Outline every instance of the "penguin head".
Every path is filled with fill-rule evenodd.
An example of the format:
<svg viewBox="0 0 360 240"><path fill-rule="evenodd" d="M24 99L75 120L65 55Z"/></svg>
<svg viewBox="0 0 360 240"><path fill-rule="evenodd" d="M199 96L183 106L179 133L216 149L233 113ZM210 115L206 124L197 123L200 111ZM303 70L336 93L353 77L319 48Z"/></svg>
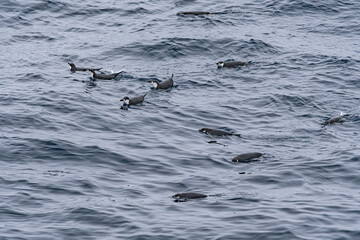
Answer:
<svg viewBox="0 0 360 240"><path fill-rule="evenodd" d="M172 196L172 198L176 199L173 201L178 202L186 202L189 200L181 193L179 193Z"/></svg>
<svg viewBox="0 0 360 240"><path fill-rule="evenodd" d="M89 71L91 76L94 76L95 74L95 72L91 69L86 70Z"/></svg>
<svg viewBox="0 0 360 240"><path fill-rule="evenodd" d="M76 71L76 67L74 63L72 63L68 62L69 66L70 64L71 70L72 71Z"/></svg>
<svg viewBox="0 0 360 240"><path fill-rule="evenodd" d="M182 194L180 193L173 195L172 198L179 199L180 199Z"/></svg>
<svg viewBox="0 0 360 240"><path fill-rule="evenodd" d="M219 67L223 67L224 66L224 62L221 61L215 64L219 65L217 66Z"/></svg>
<svg viewBox="0 0 360 240"><path fill-rule="evenodd" d="M149 81L147 82L152 83L153 87L156 89L159 87L160 83L156 80L151 80L153 81Z"/></svg>
<svg viewBox="0 0 360 240"><path fill-rule="evenodd" d="M203 128L198 131L200 132L204 132L204 133L208 130L205 128Z"/></svg>
<svg viewBox="0 0 360 240"><path fill-rule="evenodd" d="M125 97L119 101L124 101L125 106L126 105L129 105L130 100L129 97L125 96L127 97Z"/></svg>

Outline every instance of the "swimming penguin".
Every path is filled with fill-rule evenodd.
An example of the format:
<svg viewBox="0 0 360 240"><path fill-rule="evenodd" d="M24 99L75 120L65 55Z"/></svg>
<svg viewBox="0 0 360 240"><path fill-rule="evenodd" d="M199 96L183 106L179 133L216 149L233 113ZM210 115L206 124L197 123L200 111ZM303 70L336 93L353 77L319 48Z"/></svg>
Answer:
<svg viewBox="0 0 360 240"><path fill-rule="evenodd" d="M95 71L99 71L103 68L80 68L76 67L74 63L72 63L68 62L69 66L70 64L71 70L70 68L71 72L82 71L87 71L91 70Z"/></svg>
<svg viewBox="0 0 360 240"><path fill-rule="evenodd" d="M179 193L172 196L172 198L177 199L174 201L186 201L192 199L205 198L209 196L201 193L192 192L188 192L186 193Z"/></svg>
<svg viewBox="0 0 360 240"><path fill-rule="evenodd" d="M99 71L103 68L84 68L76 67L74 63L72 63L68 62L69 66L70 64L71 70L70 68L71 72L82 71L87 71L91 70L95 71Z"/></svg>
<svg viewBox="0 0 360 240"><path fill-rule="evenodd" d="M116 78L119 74L123 72L124 71L116 72L118 73L108 74L100 74L94 73L96 72L91 69L87 70L90 71L92 73L92 77L96 79L107 80L111 80Z"/></svg>
<svg viewBox="0 0 360 240"><path fill-rule="evenodd" d="M152 83L154 88L157 89L166 89L170 88L174 86L174 83L173 78L174 74L172 74L172 76L168 79L162 82L160 82L156 80L149 81L147 82Z"/></svg>
<svg viewBox="0 0 360 240"><path fill-rule="evenodd" d="M177 16L188 15L192 15L196 16L201 15L208 15L212 13L205 11L183 11L185 12L181 12L177 13Z"/></svg>
<svg viewBox="0 0 360 240"><path fill-rule="evenodd" d="M252 61L245 62L237 61L231 61L225 62L219 61L221 62L215 63L217 64L219 68L224 67L229 68L233 68L241 66L248 66Z"/></svg>
<svg viewBox="0 0 360 240"><path fill-rule="evenodd" d="M207 143L212 144L216 144L224 146L227 146L223 144L213 140L211 141L207 141Z"/></svg>
<svg viewBox="0 0 360 240"><path fill-rule="evenodd" d="M214 129L208 128L203 128L198 131L201 132L205 133L209 135L216 136L239 136L240 138L241 134L237 134L221 130Z"/></svg>
<svg viewBox="0 0 360 240"><path fill-rule="evenodd" d="M130 105L135 105L139 104L143 102L145 97L148 94L146 93L143 95L131 98L127 97L127 96L120 100L124 102L123 107L122 105L121 109L127 110Z"/></svg>
<svg viewBox="0 0 360 240"><path fill-rule="evenodd" d="M333 117L323 123L324 127L326 125L332 124L339 123L343 122L343 118L340 114L340 116Z"/></svg>
<svg viewBox="0 0 360 240"><path fill-rule="evenodd" d="M233 162L239 162L246 163L251 162L252 159L258 158L262 156L264 154L256 152L251 152L253 153L248 153L240 154L233 158L232 161ZM258 160L254 160L252 161L256 161Z"/></svg>

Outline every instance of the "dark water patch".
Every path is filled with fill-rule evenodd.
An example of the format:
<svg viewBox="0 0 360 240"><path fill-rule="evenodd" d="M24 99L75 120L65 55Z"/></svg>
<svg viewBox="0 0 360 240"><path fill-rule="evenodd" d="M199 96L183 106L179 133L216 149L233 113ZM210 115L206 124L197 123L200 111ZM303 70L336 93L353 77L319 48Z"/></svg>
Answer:
<svg viewBox="0 0 360 240"><path fill-rule="evenodd" d="M15 129L22 126L24 129L29 128L36 128L34 129L40 128L45 129L43 130L54 131L59 130L59 128L51 124L50 125L47 117L39 115L40 114L32 114L30 115L22 113L20 114L3 114L0 118L0 123L3 124L7 125L9 129Z"/></svg>
<svg viewBox="0 0 360 240"><path fill-rule="evenodd" d="M124 24L122 23L107 23L107 27L108 26L112 28L114 27L118 28L124 26Z"/></svg>
<svg viewBox="0 0 360 240"><path fill-rule="evenodd" d="M2 6L1 11L3 11L8 12L6 11L12 12L16 10L17 10L17 8L21 6L21 4L14 0L7 0L3 2L2 1Z"/></svg>
<svg viewBox="0 0 360 240"><path fill-rule="evenodd" d="M259 215L247 215L245 210L244 212L238 215L229 217L223 218L224 221L228 221L231 222L236 221L240 218L244 221L255 221L260 217ZM275 221L278 220L274 217L273 216L261 215L261 218L262 217L268 221ZM235 201L238 199L228 199L231 201ZM261 202L259 201L253 201L256 202ZM245 204L247 203L245 202L244 202ZM240 198L239 200L241 200Z"/></svg>
<svg viewBox="0 0 360 240"><path fill-rule="evenodd" d="M352 122L356 123L360 122L360 115L356 114L351 114L348 116L346 116L346 120L347 119Z"/></svg>
<svg viewBox="0 0 360 240"><path fill-rule="evenodd" d="M280 183L281 182L280 177L276 176L259 175L257 176L249 176L247 179L247 181L254 184L271 185L275 185ZM256 161L255 163L252 164L256 164Z"/></svg>
<svg viewBox="0 0 360 240"><path fill-rule="evenodd" d="M57 185L46 185L48 186L44 187L44 191L48 192L50 194L58 195L62 195L69 196L74 195L79 196L77 195L81 195L85 194L81 191L71 189L67 188L58 187Z"/></svg>
<svg viewBox="0 0 360 240"><path fill-rule="evenodd" d="M246 204L247 203L257 203L262 201L259 199L252 198L240 197L234 197L236 198L231 198L227 200L230 201L234 201L234 202Z"/></svg>
<svg viewBox="0 0 360 240"><path fill-rule="evenodd" d="M62 19L63 18L71 18L81 16L84 18L97 17L95 16L106 15L112 15L116 14L119 17L133 17L138 16L138 17L146 15L154 14L156 12L142 7L137 7L129 9L128 8L108 7L100 7L96 5L89 5L85 7L78 6L73 7L72 9L57 17L58 18ZM112 25L115 26L121 26L122 24L118 25ZM76 11L74 8L76 7ZM100 24L101 26L101 23L97 23Z"/></svg>
<svg viewBox="0 0 360 240"><path fill-rule="evenodd" d="M327 36L332 35L338 35L351 37L355 37L356 35L360 30L359 24L355 21L346 17L339 17L339 23L335 25L327 23L328 22L323 22L315 26L309 31L306 26L301 27L300 29L306 32L316 33L319 34Z"/></svg>
<svg viewBox="0 0 360 240"><path fill-rule="evenodd" d="M79 57L78 55L74 54L63 54L57 55L59 54L55 54L52 56L58 57L61 61L63 64L65 69L67 67L69 70L70 72L70 68L68 64L66 63L71 62L76 62L76 64L77 64Z"/></svg>
<svg viewBox="0 0 360 240"><path fill-rule="evenodd" d="M248 41L243 42L243 44L232 42L227 43L223 41L224 45L223 47L224 47L230 50L237 52L237 54L241 55L245 58L246 58L257 55L270 54L274 54L279 52L279 51L276 46L271 46L271 45L261 40L253 39L251 39ZM243 51L246 53L241 53Z"/></svg>
<svg viewBox="0 0 360 240"><path fill-rule="evenodd" d="M147 14L154 13L142 7L138 7L134 9L131 9L124 11L123 16L125 16L132 15L132 16L136 14L137 16L138 14L141 15Z"/></svg>
<svg viewBox="0 0 360 240"><path fill-rule="evenodd" d="M233 21L227 18L223 18L222 15L227 13L223 12L214 12L202 14L181 14L184 12L180 12L176 14L177 20L181 23L188 25L193 25L197 27L212 28L219 26L235 26ZM246 24L247 19L243 19L243 20L242 24Z"/></svg>
<svg viewBox="0 0 360 240"><path fill-rule="evenodd" d="M0 212L1 216L0 218L10 219L14 218L18 219L22 219L22 221L25 221L27 218L28 216L29 215L20 210L19 211L13 210L10 209L5 206L1 207L0 208Z"/></svg>
<svg viewBox="0 0 360 240"><path fill-rule="evenodd" d="M77 187L72 184L62 183L61 187L56 184L44 182L39 182L39 183L24 179L18 180L13 180L11 184L13 190L18 190L15 196L9 197L17 200L12 200L12 205L23 209L25 205L28 208L36 209L43 208L47 204L54 203L53 199L43 197L39 198L40 197L35 197L36 195L47 194L63 195L68 196L74 195L77 196L85 194L77 189Z"/></svg>
<svg viewBox="0 0 360 240"><path fill-rule="evenodd" d="M202 51L208 51L205 46L201 46L204 44L201 39L198 41L190 39L185 39L175 38L173 39L164 39L160 42L148 45L141 43L133 44L129 46L121 48L114 49L113 53L117 55L140 55L151 59L154 58L159 60L164 59L168 57L173 58L179 58L191 53L194 54L193 50ZM193 46L192 49L187 49L189 45Z"/></svg>
<svg viewBox="0 0 360 240"><path fill-rule="evenodd" d="M320 110L322 109L315 103L315 96L308 96L304 97L300 96L280 95L276 94L273 96L277 98L278 104L285 105L298 108L304 107L309 108Z"/></svg>
<svg viewBox="0 0 360 240"><path fill-rule="evenodd" d="M295 239L301 239L294 233L290 231L283 228L282 229L278 229L273 231L265 230L260 231L262 232L256 231L252 231L254 232L244 230L240 230L237 234L242 236L243 239L254 239L252 238L259 239L267 239L271 240L272 239L276 240L280 238L286 239L284 238ZM232 239L239 239L239 238L232 235L227 235L223 234L218 238L219 240Z"/></svg>
<svg viewBox="0 0 360 240"><path fill-rule="evenodd" d="M63 11L67 11L70 9L70 5L66 3L60 1L50 0L46 0L42 1L37 1L36 3L32 3L27 6L23 9L21 10L21 14L28 15L30 15L36 13L43 12L58 13Z"/></svg>
<svg viewBox="0 0 360 240"><path fill-rule="evenodd" d="M245 58L255 55L251 52L255 52L258 54L269 54L277 52L276 48L260 40L251 39L248 41L235 41L232 39L224 39L212 41L208 39L173 38L169 38L167 39L162 39L153 43L145 44L141 42L118 48L116 48L109 52L104 53L105 56L111 55L112 56L140 56L152 59L161 60L169 58L179 58L188 57L206 54L213 57L229 54L229 52L237 52L238 55L241 55Z"/></svg>
<svg viewBox="0 0 360 240"><path fill-rule="evenodd" d="M124 190L120 191L121 196L125 196L125 198L130 199L142 199L146 198L146 194L143 191L135 189L128 188L126 189L122 189ZM150 184L146 184L150 186L150 188L154 187L154 185Z"/></svg>
<svg viewBox="0 0 360 240"><path fill-rule="evenodd" d="M32 26L33 24L31 20L25 17L20 15L21 14L17 14L17 15L6 18L3 22L7 28L21 29L21 27L25 27Z"/></svg>
<svg viewBox="0 0 360 240"><path fill-rule="evenodd" d="M196 3L198 1L196 0L177 0L174 2L175 6L179 7L179 6L183 7L182 6L192 5Z"/></svg>
<svg viewBox="0 0 360 240"><path fill-rule="evenodd" d="M181 88L184 89L192 89L196 88L199 89L207 87L205 88L211 88L215 87L214 81L206 81L206 82L199 80L191 79L193 80L189 80L184 83L184 81L181 85Z"/></svg>
<svg viewBox="0 0 360 240"><path fill-rule="evenodd" d="M74 17L82 16L84 18L89 18L94 17L99 15L114 14L118 14L122 12L122 10L118 8L103 8L95 6L90 6L84 7L76 6L76 10L72 8L72 9L58 16L57 18L62 19L66 19Z"/></svg>
<svg viewBox="0 0 360 240"><path fill-rule="evenodd" d="M298 1L294 0L288 1L274 0L269 1L265 1L265 5L267 8L272 10L275 16L281 16L285 15L296 16L306 14L313 14L320 15L324 14L329 15L335 15L344 10L349 10L356 3L349 1L320 1L316 2L310 1Z"/></svg>
<svg viewBox="0 0 360 240"><path fill-rule="evenodd" d="M53 234L55 237L71 239L76 239L80 236L88 238L86 239L94 240L100 237L104 237L108 236L108 232L104 229L105 230L99 230L95 228L90 228L85 229L81 227L63 226L59 227L49 227L49 230L53 232Z"/></svg>
<svg viewBox="0 0 360 240"><path fill-rule="evenodd" d="M350 159L350 161L352 161L356 162L360 161L360 156L357 156Z"/></svg>
<svg viewBox="0 0 360 240"><path fill-rule="evenodd" d="M36 73L27 73L22 77L18 78L17 81L31 81L29 82L36 81L48 81L42 74Z"/></svg>
<svg viewBox="0 0 360 240"><path fill-rule="evenodd" d="M359 60L353 59L351 57L347 58L339 58L338 56L320 55L314 55L306 54L300 56L299 60L307 63L308 65L313 66L320 67L318 66L334 67L338 68L352 66L359 63Z"/></svg>
<svg viewBox="0 0 360 240"><path fill-rule="evenodd" d="M83 28L79 27L72 27L68 29L65 31L70 32L83 32L81 33L88 32L95 32L94 30L90 29Z"/></svg>
<svg viewBox="0 0 360 240"><path fill-rule="evenodd" d="M73 221L85 224L96 225L104 226L109 227L123 227L131 223L126 218L119 216L107 211L101 211L89 208L81 207L79 208L74 208L66 209L67 215L66 213L66 218L72 221Z"/></svg>
<svg viewBox="0 0 360 240"><path fill-rule="evenodd" d="M176 164L180 166L184 166L198 168L198 167L203 168L216 168L221 169L219 168L228 169L228 165L226 160L225 162L224 159L215 157L207 156L203 155L205 156L199 157L194 157L190 158L178 159L176 162Z"/></svg>
<svg viewBox="0 0 360 240"><path fill-rule="evenodd" d="M65 176L70 173L70 172L59 170L48 170L43 173L43 174L51 177Z"/></svg>
<svg viewBox="0 0 360 240"><path fill-rule="evenodd" d="M122 163L132 165L131 161L126 160L126 158L120 154L105 150L97 146L74 146L74 144L70 142L59 140L46 140L34 139L28 138L30 139L13 139L12 145L12 150L8 151L3 160L13 161L14 158L18 161L22 161L29 158L31 158L37 161L56 161L73 162L74 166L83 162L88 162L89 164L100 165L106 165L115 166ZM31 153L30 155L25 153ZM28 156L25 159L24 156Z"/></svg>
<svg viewBox="0 0 360 240"><path fill-rule="evenodd" d="M330 26L326 27L326 30L322 30L320 29L316 31L316 30L313 31L319 32L323 34L329 34L347 36L345 35L352 36L356 37L356 33L360 32L360 28L359 24L355 22L353 23L348 23L348 22L338 26Z"/></svg>
<svg viewBox="0 0 360 240"><path fill-rule="evenodd" d="M317 181L319 185L322 182L337 182L341 183L345 182L347 184L358 184L359 180L354 170L349 170L342 159L327 159L322 162L308 163L306 167L302 164L299 164L299 170L302 174L308 178L312 179L312 183L313 182ZM317 169L316 174L312 173L312 176L310 173L313 167Z"/></svg>
<svg viewBox="0 0 360 240"><path fill-rule="evenodd" d="M174 236L170 235L168 235L160 233L159 232L154 230L154 232L150 234L141 234L135 233L130 235L126 235L127 237L127 239L138 239L143 240L151 238L153 238L153 237L160 240L165 240L170 238L174 238ZM175 237L175 239L183 240L185 238L179 237ZM122 236L124 235L119 235ZM158 230L160 230L159 228Z"/></svg>

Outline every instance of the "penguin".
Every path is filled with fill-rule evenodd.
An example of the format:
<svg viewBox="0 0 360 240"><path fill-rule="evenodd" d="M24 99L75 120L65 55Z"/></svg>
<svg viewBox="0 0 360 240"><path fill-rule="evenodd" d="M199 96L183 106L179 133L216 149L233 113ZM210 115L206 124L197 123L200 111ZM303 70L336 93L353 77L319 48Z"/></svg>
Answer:
<svg viewBox="0 0 360 240"><path fill-rule="evenodd" d="M184 12L179 12L178 11L177 16L190 15L198 16L201 15L208 15L212 13L205 11L182 11Z"/></svg>
<svg viewBox="0 0 360 240"><path fill-rule="evenodd" d="M237 134L221 130L214 129L208 128L203 128L198 131L201 132L205 133L209 135L216 136L236 136L240 137L241 135L242 134Z"/></svg>
<svg viewBox="0 0 360 240"><path fill-rule="evenodd" d="M174 74L172 74L172 76L168 79L162 82L160 82L156 80L148 81L149 83L153 83L152 84L155 89L168 89L174 86L174 83L173 78Z"/></svg>
<svg viewBox="0 0 360 240"><path fill-rule="evenodd" d="M82 71L87 71L91 70L95 71L99 71L103 68L82 68L76 67L74 63L72 63L68 62L69 66L70 64L71 70L70 68L71 72Z"/></svg>
<svg viewBox="0 0 360 240"><path fill-rule="evenodd" d="M246 62L236 61L231 61L225 62L219 61L221 62L216 63L219 69L220 68L224 67L227 68L235 68L241 66L247 66L251 64L253 62L251 61Z"/></svg>
<svg viewBox="0 0 360 240"><path fill-rule="evenodd" d="M174 198L176 202L184 202L193 199L205 198L209 196L201 193L192 192L188 192L186 193L178 193L172 196L172 198Z"/></svg>
<svg viewBox="0 0 360 240"><path fill-rule="evenodd" d="M93 78L103 80L111 80L116 78L120 73L124 72L125 71L116 72L118 73L108 74L100 74L94 73L96 72L91 69L87 70L90 71Z"/></svg>
<svg viewBox="0 0 360 240"><path fill-rule="evenodd" d="M327 125L338 123L344 122L343 121L343 117L341 116L335 116L337 117L333 117L323 123L324 126Z"/></svg>
<svg viewBox="0 0 360 240"><path fill-rule="evenodd" d="M246 153L237 155L237 156L232 159L232 162L238 162L247 163L253 161L258 161L256 160L251 160L253 159L261 157L264 154L257 152L253 152L249 153Z"/></svg>
<svg viewBox="0 0 360 240"><path fill-rule="evenodd" d="M147 93L143 94L145 95L138 96L131 98L127 97L127 96L120 100L124 102L123 107L122 105L121 109L127 110L130 105L135 105L139 104L143 102Z"/></svg>

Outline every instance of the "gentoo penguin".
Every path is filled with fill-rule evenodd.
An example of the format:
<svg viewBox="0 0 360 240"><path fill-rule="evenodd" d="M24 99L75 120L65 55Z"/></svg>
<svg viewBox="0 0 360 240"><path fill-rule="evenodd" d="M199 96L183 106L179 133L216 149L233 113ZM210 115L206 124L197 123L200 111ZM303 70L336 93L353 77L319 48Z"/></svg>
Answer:
<svg viewBox="0 0 360 240"><path fill-rule="evenodd" d="M116 78L119 74L123 72L124 71L116 72L118 73L108 74L99 74L95 73L96 72L90 69L88 70L93 74L91 74L93 78L97 79L106 80L111 80Z"/></svg>
<svg viewBox="0 0 360 240"><path fill-rule="evenodd" d="M214 129L208 128L203 128L198 131L201 132L205 133L209 135L216 136L239 136L240 138L241 134L237 134L221 130Z"/></svg>
<svg viewBox="0 0 360 240"><path fill-rule="evenodd" d="M174 86L174 83L173 78L174 74L172 74L172 76L168 79L162 82L160 82L156 80L149 81L147 82L152 83L154 88L157 89L166 89L170 88Z"/></svg>
<svg viewBox="0 0 360 240"><path fill-rule="evenodd" d="M87 71L91 70L95 71L99 71L103 68L82 68L76 67L74 63L72 63L68 62L69 66L70 64L71 70L70 68L71 72L82 71Z"/></svg>
<svg viewBox="0 0 360 240"><path fill-rule="evenodd" d="M130 105L135 105L139 104L143 102L145 97L147 94L146 92L144 95L138 96L131 98L127 97L127 96L120 100L124 102L123 106L121 108L125 110L127 110Z"/></svg>
<svg viewBox="0 0 360 240"><path fill-rule="evenodd" d="M191 199L204 198L208 197L209 196L201 193L192 192L188 192L186 193L179 193L172 196L172 198L177 199L174 201L186 201Z"/></svg>
<svg viewBox="0 0 360 240"><path fill-rule="evenodd" d="M252 159L258 158L262 156L264 154L256 152L252 152L250 153L246 153L237 155L237 156L232 159L232 162L239 162L246 163L251 162ZM256 161L258 160L254 160L252 161Z"/></svg>
<svg viewBox="0 0 360 240"><path fill-rule="evenodd" d="M212 13L205 11L185 11L177 13L177 16L188 15L196 15L194 16L203 15L208 15Z"/></svg>
<svg viewBox="0 0 360 240"><path fill-rule="evenodd" d="M219 61L221 62L215 63L217 64L219 68L224 67L229 68L233 68L241 66L248 66L252 61L245 62L237 61L231 61L225 62Z"/></svg>

